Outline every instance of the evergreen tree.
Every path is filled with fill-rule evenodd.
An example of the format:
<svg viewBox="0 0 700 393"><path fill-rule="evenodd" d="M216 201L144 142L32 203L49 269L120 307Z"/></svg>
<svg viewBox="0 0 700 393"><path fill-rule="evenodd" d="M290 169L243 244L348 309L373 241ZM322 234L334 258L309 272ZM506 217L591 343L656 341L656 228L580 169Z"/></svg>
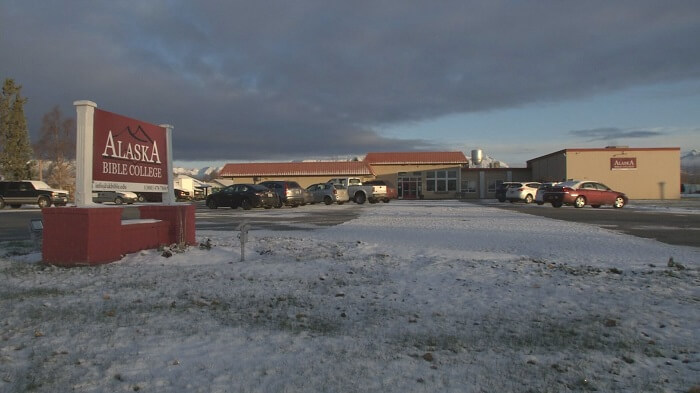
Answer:
<svg viewBox="0 0 700 393"><path fill-rule="evenodd" d="M0 100L0 170L7 179L16 180L31 178L31 162L32 154L24 109L26 98L21 98L21 86L15 84L13 79L5 79Z"/></svg>

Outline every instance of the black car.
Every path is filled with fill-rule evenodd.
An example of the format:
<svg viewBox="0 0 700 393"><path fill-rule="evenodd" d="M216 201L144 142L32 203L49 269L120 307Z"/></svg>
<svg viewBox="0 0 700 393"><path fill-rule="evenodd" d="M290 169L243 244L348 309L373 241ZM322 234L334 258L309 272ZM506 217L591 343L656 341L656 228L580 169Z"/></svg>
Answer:
<svg viewBox="0 0 700 393"><path fill-rule="evenodd" d="M259 183L259 184L272 190L277 194L278 200L276 207L280 207L284 205L295 207L306 204L307 202L304 198L304 189L295 181L283 181L267 181Z"/></svg>
<svg viewBox="0 0 700 393"><path fill-rule="evenodd" d="M219 207L225 207L236 208L241 207L246 210L256 207L270 208L276 205L278 199L275 193L271 190L264 186L253 184L235 184L224 188L210 195L206 199L206 205L211 209L215 209Z"/></svg>

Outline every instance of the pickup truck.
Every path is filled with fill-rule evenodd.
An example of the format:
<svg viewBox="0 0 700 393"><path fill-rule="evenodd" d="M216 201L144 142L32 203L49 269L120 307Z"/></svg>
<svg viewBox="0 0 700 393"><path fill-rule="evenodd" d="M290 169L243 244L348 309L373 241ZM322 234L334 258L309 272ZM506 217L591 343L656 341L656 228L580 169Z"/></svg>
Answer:
<svg viewBox="0 0 700 393"><path fill-rule="evenodd" d="M398 195L397 190L392 184L386 181L382 180L374 180L363 183L363 185L370 185L373 187L372 196L367 199L371 203L376 203L380 202L388 203L392 199L396 199Z"/></svg>
<svg viewBox="0 0 700 393"><path fill-rule="evenodd" d="M347 188L350 200L351 200L358 204L363 204L364 202L373 198L374 188L372 185L363 185L361 179L357 178L333 178L326 182L336 185L341 185Z"/></svg>

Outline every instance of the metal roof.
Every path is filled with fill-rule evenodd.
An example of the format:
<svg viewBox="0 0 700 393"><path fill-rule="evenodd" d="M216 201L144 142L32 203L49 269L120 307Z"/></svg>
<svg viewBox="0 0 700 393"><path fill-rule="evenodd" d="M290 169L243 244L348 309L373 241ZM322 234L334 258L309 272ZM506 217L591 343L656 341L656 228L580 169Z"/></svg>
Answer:
<svg viewBox="0 0 700 393"><path fill-rule="evenodd" d="M383 164L466 164L469 162L463 152L459 151L451 152L373 152L366 155L364 161L370 165Z"/></svg>
<svg viewBox="0 0 700 393"><path fill-rule="evenodd" d="M225 165L220 172L218 176L227 177L260 176L306 176L361 175L374 175L367 163L359 161L331 161L329 162L289 162L267 163L230 163Z"/></svg>

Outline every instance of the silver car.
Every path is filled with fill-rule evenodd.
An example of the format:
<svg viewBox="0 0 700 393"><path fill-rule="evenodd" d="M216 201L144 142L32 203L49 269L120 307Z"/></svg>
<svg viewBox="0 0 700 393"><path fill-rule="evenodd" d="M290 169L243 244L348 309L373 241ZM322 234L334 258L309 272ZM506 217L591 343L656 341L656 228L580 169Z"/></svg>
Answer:
<svg viewBox="0 0 700 393"><path fill-rule="evenodd" d="M99 191L97 192L93 192L93 202L99 203L108 202L112 202L118 205L125 203L132 204L138 200L138 196L136 193L127 191Z"/></svg>
<svg viewBox="0 0 700 393"><path fill-rule="evenodd" d="M312 194L314 202L317 203L323 202L327 205L334 203L341 205L349 200L348 189L343 186L330 183L318 183L309 186L306 190Z"/></svg>

